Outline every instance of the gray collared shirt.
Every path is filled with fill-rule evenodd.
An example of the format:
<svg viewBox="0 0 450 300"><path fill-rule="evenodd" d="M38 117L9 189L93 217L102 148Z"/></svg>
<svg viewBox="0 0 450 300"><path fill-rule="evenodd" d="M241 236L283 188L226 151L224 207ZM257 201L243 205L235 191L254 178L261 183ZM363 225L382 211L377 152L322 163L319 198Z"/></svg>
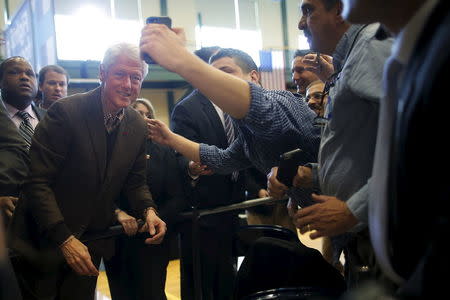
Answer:
<svg viewBox="0 0 450 300"><path fill-rule="evenodd" d="M324 115L331 117L323 130L319 155L319 161L315 168L320 188L323 194L334 196L346 202L352 213L364 224L360 224L359 229L367 224L368 197L367 192L367 182L371 175L378 123L379 103L382 96L382 82L383 68L385 61L390 54L392 38L380 41L375 36L380 24L371 24L364 28L360 25L352 25L340 40L333 55L333 62L336 70L342 69L334 87L330 88L329 101ZM353 44L352 51L348 53Z"/></svg>

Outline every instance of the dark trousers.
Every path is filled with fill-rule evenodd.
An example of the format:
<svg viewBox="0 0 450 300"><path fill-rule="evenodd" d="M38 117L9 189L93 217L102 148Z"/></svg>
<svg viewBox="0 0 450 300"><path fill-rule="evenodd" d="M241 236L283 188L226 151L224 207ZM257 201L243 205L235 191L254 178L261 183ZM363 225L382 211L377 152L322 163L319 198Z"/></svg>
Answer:
<svg viewBox="0 0 450 300"><path fill-rule="evenodd" d="M58 265L55 272L48 273L46 270L37 270L20 256L16 256L11 258L12 263L22 295L23 300L72 300L89 299L94 300L97 280L97 276L82 276L74 272L71 267L64 262ZM94 265L98 268L102 257L90 253Z"/></svg>
<svg viewBox="0 0 450 300"><path fill-rule="evenodd" d="M18 300L22 299L17 281L14 272L10 263L9 258L0 257L0 299L5 300Z"/></svg>
<svg viewBox="0 0 450 300"><path fill-rule="evenodd" d="M110 259L104 261L111 294L113 300L138 300L143 299L162 300L166 300L165 289L165 285L170 251L171 239L175 239L174 235L168 234L160 245L148 245L144 243L145 238L139 237L121 237L116 239L116 251L114 256Z"/></svg>
<svg viewBox="0 0 450 300"><path fill-rule="evenodd" d="M237 278L234 299L241 299L249 295L262 291L286 287L299 288L297 287L315 288L324 296L336 298L346 290L346 284L344 278L334 267L324 260L320 252L315 249L307 247L300 242L292 242L274 238L264 237L257 240L253 246L249 249L241 266Z"/></svg>
<svg viewBox="0 0 450 300"><path fill-rule="evenodd" d="M219 224L208 226L200 226L200 242L199 244L201 279L203 300L227 300L231 299L233 291L236 272L236 265L237 259L234 253L234 236L237 225L237 218L233 216L219 218L224 222L218 222ZM191 225L187 223L180 232L180 252L181 260L180 264L181 282L181 299L188 300L194 299L194 286L195 288L194 275L193 250Z"/></svg>
<svg viewBox="0 0 450 300"><path fill-rule="evenodd" d="M397 289L397 285L392 282L388 277L384 275L376 260L375 254L371 243L369 231L367 229L355 234L344 249L345 261L346 261L345 268L345 275L347 283L349 289L352 289L360 287L366 283L375 281L378 285L383 287L387 291L392 293Z"/></svg>

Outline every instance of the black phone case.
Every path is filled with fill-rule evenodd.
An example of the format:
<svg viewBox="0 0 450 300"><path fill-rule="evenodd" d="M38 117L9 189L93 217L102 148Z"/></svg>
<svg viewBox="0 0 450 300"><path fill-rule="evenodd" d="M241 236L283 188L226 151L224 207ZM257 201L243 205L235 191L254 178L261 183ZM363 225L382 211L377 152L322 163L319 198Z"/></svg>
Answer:
<svg viewBox="0 0 450 300"><path fill-rule="evenodd" d="M164 24L169 28L171 28L172 24L171 18L169 17L149 17L146 19L146 23L148 24L153 23ZM148 54L144 53L143 56L144 61L148 64L156 64Z"/></svg>
<svg viewBox="0 0 450 300"><path fill-rule="evenodd" d="M301 156L302 150L300 149L296 149L291 151L284 153L280 156L280 162L277 174L277 180L291 188L293 179L297 172L298 167L300 163Z"/></svg>

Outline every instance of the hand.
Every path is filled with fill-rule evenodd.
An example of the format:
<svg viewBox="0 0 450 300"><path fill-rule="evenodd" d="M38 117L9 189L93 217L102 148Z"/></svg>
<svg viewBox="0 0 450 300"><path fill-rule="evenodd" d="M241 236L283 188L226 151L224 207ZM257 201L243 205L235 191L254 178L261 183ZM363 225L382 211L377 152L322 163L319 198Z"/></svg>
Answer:
<svg viewBox="0 0 450 300"><path fill-rule="evenodd" d="M80 275L93 276L98 276L99 272L92 262L92 260L87 247L72 235L60 246L60 248L66 260L69 265L76 273Z"/></svg>
<svg viewBox="0 0 450 300"><path fill-rule="evenodd" d="M295 187L306 188L310 188L313 186L313 182L312 169L308 167L303 166L299 166L297 172L297 173L294 177L293 182L293 186Z"/></svg>
<svg viewBox="0 0 450 300"><path fill-rule="evenodd" d="M117 209L116 212L117 219L124 229L125 233L129 236L131 236L135 235L138 229L138 225L136 219L125 212L121 210Z"/></svg>
<svg viewBox="0 0 450 300"><path fill-rule="evenodd" d="M169 29L166 25L153 23L154 24L148 24L141 30L140 47L141 53L145 53L152 57L153 60L166 69L173 72L177 71L178 66L182 65L187 61L186 56L195 56L185 48L186 40L184 30L180 28L175 28Z"/></svg>
<svg viewBox="0 0 450 300"><path fill-rule="evenodd" d="M345 202L335 197L312 194L312 199L319 203L298 210L293 219L294 224L300 229L300 233L303 234L309 231L316 230L310 234L310 238L313 239L325 236L333 236L345 233L357 224L358 220L351 212Z"/></svg>
<svg viewBox="0 0 450 300"><path fill-rule="evenodd" d="M261 198L265 198L270 196L268 191L265 189L260 189L258 192L258 197Z"/></svg>
<svg viewBox="0 0 450 300"><path fill-rule="evenodd" d="M195 176L199 176L203 175L208 176L214 174L214 171L210 170L207 165L203 165L198 162L190 161L188 166L190 175Z"/></svg>
<svg viewBox="0 0 450 300"><path fill-rule="evenodd" d="M311 54L313 53L305 55L302 61L306 66L305 69L314 73L318 76L321 81L326 82L334 72L333 59L332 57L324 54L319 54L319 58L317 61L317 54Z"/></svg>
<svg viewBox="0 0 450 300"><path fill-rule="evenodd" d="M151 236L151 237L145 240L146 245L147 244L159 244L162 242L167 229L165 222L163 221L158 217L153 209L148 209L147 212L145 223L140 230L140 232L147 231L148 229L148 231Z"/></svg>
<svg viewBox="0 0 450 300"><path fill-rule="evenodd" d="M267 175L268 179L267 185L268 187L268 192L270 196L276 199L281 199L285 196L286 192L289 188L277 180L276 176L277 176L278 167L274 167L270 170L272 171Z"/></svg>
<svg viewBox="0 0 450 300"><path fill-rule="evenodd" d="M0 210L4 211L7 217L10 218L11 218L16 206L18 199L17 197L7 196L3 196L1 197L0 198Z"/></svg>
<svg viewBox="0 0 450 300"><path fill-rule="evenodd" d="M171 145L172 140L175 134L168 128L166 124L165 124L159 120L155 119L147 119L147 124L149 132L149 138L150 138L155 142L160 144L165 145L170 147Z"/></svg>

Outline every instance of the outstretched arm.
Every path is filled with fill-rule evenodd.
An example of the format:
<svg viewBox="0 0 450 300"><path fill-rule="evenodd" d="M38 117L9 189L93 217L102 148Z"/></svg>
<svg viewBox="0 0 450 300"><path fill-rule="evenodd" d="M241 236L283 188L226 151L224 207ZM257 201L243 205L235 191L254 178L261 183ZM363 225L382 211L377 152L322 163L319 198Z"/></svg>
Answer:
<svg viewBox="0 0 450 300"><path fill-rule="evenodd" d="M241 119L245 117L249 110L251 98L249 84L245 81L214 68L206 63L186 49L184 45L185 39L183 29L177 28L169 29L167 26L159 24L147 24L143 29L141 34L140 45L141 52L149 55L161 66L170 71L177 73L202 92L207 97L226 112L236 119Z"/></svg>
<svg viewBox="0 0 450 300"><path fill-rule="evenodd" d="M149 130L149 135L152 140L160 144L168 146L180 153L187 158L193 161L198 162L200 161L199 152L199 146L200 144L187 139L182 136L172 132L164 123L158 120L154 119L149 119L147 122Z"/></svg>

